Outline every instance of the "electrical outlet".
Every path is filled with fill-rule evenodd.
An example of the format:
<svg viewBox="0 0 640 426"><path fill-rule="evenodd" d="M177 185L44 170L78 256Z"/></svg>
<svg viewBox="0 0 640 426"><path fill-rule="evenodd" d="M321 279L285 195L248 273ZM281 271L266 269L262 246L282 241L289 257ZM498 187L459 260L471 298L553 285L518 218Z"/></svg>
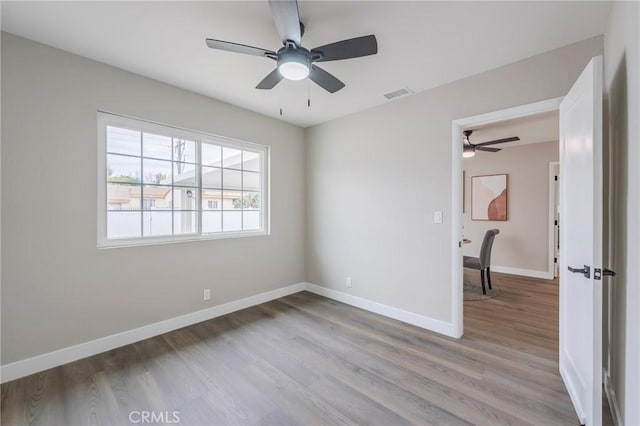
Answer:
<svg viewBox="0 0 640 426"><path fill-rule="evenodd" d="M346 287L352 287L352 278L350 277L346 277L346 283L345 281Z"/></svg>
<svg viewBox="0 0 640 426"><path fill-rule="evenodd" d="M211 299L211 290L209 289L204 289L203 296L203 300L206 301Z"/></svg>

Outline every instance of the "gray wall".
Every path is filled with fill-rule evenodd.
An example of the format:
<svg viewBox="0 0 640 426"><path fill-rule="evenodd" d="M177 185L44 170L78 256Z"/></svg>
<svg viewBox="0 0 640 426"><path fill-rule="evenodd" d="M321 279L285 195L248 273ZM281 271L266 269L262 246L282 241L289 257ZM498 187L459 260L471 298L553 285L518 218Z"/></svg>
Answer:
<svg viewBox="0 0 640 426"><path fill-rule="evenodd" d="M630 425L640 425L640 254L639 246L640 236L640 134L639 129L640 111L639 107L640 87L639 41L640 9L638 2L614 2L604 38L605 54L605 86L606 98L604 112L608 122L608 132L605 136L609 149L609 237L609 266L619 273L616 278L608 282L605 288L609 293L610 343L608 350L610 355L609 374L622 417L621 424Z"/></svg>
<svg viewBox="0 0 640 426"><path fill-rule="evenodd" d="M602 54L602 37L597 37L405 98L365 111L307 129L307 186L308 190L307 245L307 281L447 322L451 322L451 175L451 120L565 95L591 57ZM433 224L433 211L444 211L444 225ZM353 288L345 288L345 276L353 276Z"/></svg>
<svg viewBox="0 0 640 426"><path fill-rule="evenodd" d="M2 295L2 363L8 363L277 288L304 281L305 193L305 143L302 129L224 103L4 33L2 37ZM271 146L271 236L96 250L97 125L95 112L100 109ZM202 302L203 288L212 288L212 301Z"/></svg>
<svg viewBox="0 0 640 426"><path fill-rule="evenodd" d="M559 161L559 148L558 141L532 144L508 148L496 153L479 153L473 157L464 159L465 181L465 196L464 235L473 242L462 247L465 255L478 256L485 231L491 228L498 228L500 232L495 241L492 252L492 266L516 268L544 272L548 272L549 208L549 162ZM471 176L508 174L508 221L471 221Z"/></svg>

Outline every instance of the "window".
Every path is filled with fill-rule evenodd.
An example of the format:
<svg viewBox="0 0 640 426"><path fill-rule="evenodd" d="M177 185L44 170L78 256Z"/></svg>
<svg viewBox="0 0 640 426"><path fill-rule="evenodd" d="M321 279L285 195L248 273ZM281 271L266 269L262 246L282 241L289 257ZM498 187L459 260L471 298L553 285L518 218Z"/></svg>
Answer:
<svg viewBox="0 0 640 426"><path fill-rule="evenodd" d="M99 225L98 246L116 246L215 238L260 235L267 234L267 179L268 151L267 147L100 112L98 116L99 164L98 219Z"/></svg>

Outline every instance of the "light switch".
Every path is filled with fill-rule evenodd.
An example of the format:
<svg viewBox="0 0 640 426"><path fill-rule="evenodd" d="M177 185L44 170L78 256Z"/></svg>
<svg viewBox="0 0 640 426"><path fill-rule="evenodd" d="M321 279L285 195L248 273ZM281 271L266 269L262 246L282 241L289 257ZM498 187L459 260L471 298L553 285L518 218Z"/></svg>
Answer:
<svg viewBox="0 0 640 426"><path fill-rule="evenodd" d="M434 223L438 224L442 224L443 222L443 212L441 211L435 211L434 214Z"/></svg>

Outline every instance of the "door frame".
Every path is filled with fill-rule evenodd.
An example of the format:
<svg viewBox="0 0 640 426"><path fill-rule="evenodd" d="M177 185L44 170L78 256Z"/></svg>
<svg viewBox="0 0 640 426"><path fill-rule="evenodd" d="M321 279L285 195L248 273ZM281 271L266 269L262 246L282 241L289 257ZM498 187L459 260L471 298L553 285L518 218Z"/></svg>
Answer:
<svg viewBox="0 0 640 426"><path fill-rule="evenodd" d="M556 276L556 262L554 261L555 257L555 223L556 217L555 212L556 192L559 192L559 188L556 188L555 179L556 174L555 171L555 167L560 165L560 161L551 161L549 164L549 182L548 197L549 217L548 221L549 225L548 244L548 279L554 279Z"/></svg>
<svg viewBox="0 0 640 426"><path fill-rule="evenodd" d="M562 96L519 106L473 116L456 119L452 121L451 143L452 151L452 200L451 204L452 268L452 292L451 296L452 304L452 324L455 337L460 338L463 334L463 266L462 243L463 211L463 186L460 184L463 178L463 162L461 137L463 130L469 127L491 124L511 119L524 117L552 111L558 111L564 96Z"/></svg>

